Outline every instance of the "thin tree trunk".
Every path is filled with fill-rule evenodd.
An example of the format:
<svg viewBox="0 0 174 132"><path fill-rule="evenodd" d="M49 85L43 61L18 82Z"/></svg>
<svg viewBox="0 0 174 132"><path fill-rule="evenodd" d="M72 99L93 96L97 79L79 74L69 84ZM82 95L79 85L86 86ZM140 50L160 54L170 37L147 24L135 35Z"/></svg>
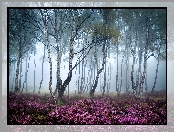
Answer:
<svg viewBox="0 0 174 132"><path fill-rule="evenodd" d="M93 68L92 63L92 59L91 57L91 61L90 70L91 71L90 78L90 92L92 89L92 84L94 83L93 76ZM91 82L91 80L92 80L92 81Z"/></svg>
<svg viewBox="0 0 174 132"><path fill-rule="evenodd" d="M104 41L104 50L105 48L104 52L103 56L104 54L104 64L105 68L104 75L104 82L103 91L102 95L104 96L105 89L106 85L106 64L107 50L107 44L106 46L107 42L107 38L106 40L107 36L106 32L107 34L108 22L109 24L108 17L108 11L107 8L104 12L103 10L103 18L105 26L105 30Z"/></svg>
<svg viewBox="0 0 174 132"><path fill-rule="evenodd" d="M48 37L48 24L46 18L45 19L45 32L46 40L47 44L48 56L50 67L50 75L49 88L51 96L53 96L52 89L52 63L50 55L50 45Z"/></svg>
<svg viewBox="0 0 174 132"><path fill-rule="evenodd" d="M107 46L105 46L104 56L105 64L103 65L105 65L104 78L103 92L102 95L104 96L106 84L106 62L107 50ZM106 44L106 40L104 43Z"/></svg>
<svg viewBox="0 0 174 132"><path fill-rule="evenodd" d="M35 70L36 66L35 61L35 57L34 60L34 66L35 64L34 73L34 88L33 93L35 93ZM34 57L35 55L35 50L34 52Z"/></svg>
<svg viewBox="0 0 174 132"><path fill-rule="evenodd" d="M23 92L24 88L24 84L26 80L26 72L25 75L25 79L23 83L21 93ZM21 73L22 71L22 58L21 60ZM22 74L21 78L23 76ZM27 53L28 55L28 52ZM26 70L27 72L27 69Z"/></svg>
<svg viewBox="0 0 174 132"><path fill-rule="evenodd" d="M122 83L123 78L122 74L123 70L123 66L124 54L122 58L121 69L121 82L120 87L120 91L121 93Z"/></svg>
<svg viewBox="0 0 174 132"><path fill-rule="evenodd" d="M158 57L158 61L156 70L156 74L154 84L152 88L152 94L154 91L157 79L158 68L159 64L159 57ZM161 43L158 49L158 56L159 56L160 53Z"/></svg>
<svg viewBox="0 0 174 132"><path fill-rule="evenodd" d="M94 95L94 93L98 83L98 79L100 74L104 68L105 62L106 64L106 60L105 55L106 57L105 52L105 44L107 43L104 42L102 50L103 54L103 57L102 68L97 71L97 74L94 85L93 84L92 90L91 88L89 95L90 93L90 97L93 97ZM106 91L103 91L103 95L104 93Z"/></svg>
<svg viewBox="0 0 174 132"><path fill-rule="evenodd" d="M81 83L80 90L80 94L82 94L83 89L83 85L84 77L83 73L84 67L83 69L84 65L84 59L82 62L82 72ZM84 51L83 49L82 55L83 53L83 58L84 56ZM84 44L83 43L83 47L84 49Z"/></svg>
<svg viewBox="0 0 174 132"><path fill-rule="evenodd" d="M60 65L61 61L60 63L61 59L61 56L60 51L61 53L60 48L61 50L60 46L61 48L61 43L57 43L59 42L58 37L59 33L60 35L59 30L62 30L61 29L61 25L60 23L59 29L58 31L58 29L57 25L58 27L57 22L57 16L58 18L57 13L55 9L55 30L56 38L57 52L57 81L56 88L54 94L55 96L57 93L58 89L61 89L62 83L62 81L60 75ZM62 13L61 14L60 18L61 17L60 19L62 19ZM62 24L62 21L61 22Z"/></svg>
<svg viewBox="0 0 174 132"><path fill-rule="evenodd" d="M141 76L141 58L143 57L141 56L142 53L139 51L140 52L140 56L139 56L139 68L138 68L138 83L139 83L139 81L141 82L141 77L140 77ZM139 93L140 93L140 85L139 85ZM138 85L137 85L137 88L138 88ZM139 78L140 77L140 78Z"/></svg>
<svg viewBox="0 0 174 132"><path fill-rule="evenodd" d="M146 92L145 95L147 95L147 92L148 92L148 87L147 87L147 69L146 69L145 90ZM147 97L147 96L146 97Z"/></svg>
<svg viewBox="0 0 174 132"><path fill-rule="evenodd" d="M15 84L15 88L14 92L17 93L15 92L20 92L20 89L18 87L18 79L19 71L20 59L22 58L21 47L22 43L21 45L22 41L22 39L20 36L20 39L18 51L18 55L17 64L16 73ZM19 32L21 35L22 27L21 25Z"/></svg>
<svg viewBox="0 0 174 132"><path fill-rule="evenodd" d="M21 54L20 47L19 45L18 54L17 65L16 72L15 85L15 90L14 91L15 93L18 92L18 78L19 72L20 58Z"/></svg>
<svg viewBox="0 0 174 132"><path fill-rule="evenodd" d="M132 68L131 77L132 85L133 93L136 97L137 90L134 80L133 76L134 72L135 59L136 57L135 58L137 44L137 30L136 32L136 39L134 49L132 52L133 52L133 63Z"/></svg>
<svg viewBox="0 0 174 132"><path fill-rule="evenodd" d="M47 35L48 29L47 25L46 27L46 38L48 45L47 46L48 52L48 56L50 67L50 77L49 88L51 96L53 95L52 90L52 63L50 55L50 44L48 38L48 33Z"/></svg>
<svg viewBox="0 0 174 132"><path fill-rule="evenodd" d="M128 77L129 69L129 55L128 48L129 48L127 40L127 35L126 38L126 49L127 55L126 66L127 64L126 69L126 91L127 93L129 89L128 85L129 87L129 81Z"/></svg>
<svg viewBox="0 0 174 132"><path fill-rule="evenodd" d="M145 77L147 64L147 52L148 46L149 32L148 20L148 16L147 14L146 27L146 43L145 47L144 60L144 69L143 73L141 77L140 91L140 93L139 97L141 98L142 97L143 89L143 85Z"/></svg>
<svg viewBox="0 0 174 132"><path fill-rule="evenodd" d="M54 98L53 96L52 89L52 63L50 55L50 45L48 37L48 22L47 17L48 13L47 15L47 9L45 10L45 14L43 13L41 9L40 10L40 11L44 25L45 31L45 36L47 45L48 55L49 62L50 66L50 75L49 88L51 96Z"/></svg>
<svg viewBox="0 0 174 132"><path fill-rule="evenodd" d="M26 94L28 92L27 85L27 79L28 67L27 69L28 61L28 53L27 51L26 64L26 70L25 77L26 89Z"/></svg>
<svg viewBox="0 0 174 132"><path fill-rule="evenodd" d="M21 60L20 68L19 81L19 87L18 92L21 92L21 80L22 74L21 76L22 70L22 58L20 58Z"/></svg>
<svg viewBox="0 0 174 132"><path fill-rule="evenodd" d="M140 74L138 70L138 73L136 69L136 88L137 88L136 92L136 96L138 96L139 90L138 92L139 79L139 73L141 77L141 72Z"/></svg>
<svg viewBox="0 0 174 132"><path fill-rule="evenodd" d="M13 83L12 82L12 87L11 91L15 90L14 89L13 85L14 87L15 76L15 72L14 72ZM17 70L15 69L16 63L14 63L14 64L14 71Z"/></svg>
<svg viewBox="0 0 174 132"><path fill-rule="evenodd" d="M117 46L117 68L116 81L116 87L117 95L119 93L119 89L118 78L118 43Z"/></svg>
<svg viewBox="0 0 174 132"><path fill-rule="evenodd" d="M42 62L42 79L41 80L39 89L38 94L40 94L40 91L43 80L43 67L45 56L45 44L44 47L44 54Z"/></svg>
<svg viewBox="0 0 174 132"><path fill-rule="evenodd" d="M80 93L79 84L79 78L78 81L78 95Z"/></svg>

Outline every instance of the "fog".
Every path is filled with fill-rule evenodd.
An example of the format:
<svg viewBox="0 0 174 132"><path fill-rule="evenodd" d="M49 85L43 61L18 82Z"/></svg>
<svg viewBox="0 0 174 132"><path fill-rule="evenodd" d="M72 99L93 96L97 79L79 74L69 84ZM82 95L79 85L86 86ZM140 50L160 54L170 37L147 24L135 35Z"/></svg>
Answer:
<svg viewBox="0 0 174 132"><path fill-rule="evenodd" d="M21 89L24 85L24 87L23 91L26 91L26 85L25 81L26 71L27 73L27 88L29 92L33 92L34 88L34 70L35 72L35 93L38 93L42 76L42 65L43 49L44 45L42 43L38 43L36 47L37 47L37 51L35 55L31 54L27 61L27 72L26 69L26 59L22 59L22 70L20 70L19 74L19 78L21 73ZM116 82L117 66L116 55L112 52L109 59L107 55L106 72L106 85L105 90L107 93L107 87L109 88L109 92L115 92L116 90ZM158 61L155 57L151 56L147 61L147 85L148 91L151 91L154 84L156 74L156 70ZM79 83L79 87L81 86L82 70L82 61L73 71L71 80L69 84L69 93L73 93L77 92L78 86L78 81ZM156 84L155 86L155 90L159 90L166 89L166 61L159 61L158 71ZM49 93L50 70L49 60L47 62L45 58L45 60L43 66L43 81L41 85L41 93ZM121 68L122 60L123 56L119 55L118 66L118 84L120 85L122 80L121 92L124 92L126 89L126 63L123 63L123 70L122 77L121 76ZM89 93L90 86L91 87L94 83L95 78L93 70L92 73L87 65L85 68L85 78L83 82L83 88L85 88L85 93ZM64 61L65 58L69 56L69 52L68 52L64 55L62 55L61 60L61 66L60 75L63 83L66 78L67 78L69 70L69 64L68 60ZM9 85L9 91L14 90L15 86L15 75L16 67L16 63L12 66L10 66ZM53 93L56 87L56 75L57 69L56 65L57 65L56 59L54 59L53 54L51 55L52 61L52 89ZM129 58L129 69L127 79L128 77L129 91L132 91L131 85L132 87L131 76L130 76L132 69L133 59L131 55ZM103 85L104 79L104 69L99 77L99 78L97 87L95 91L99 92ZM135 64L134 77L134 82L136 78L135 75L139 65L137 60L137 64ZM77 57L79 56L74 56L72 66L76 65L74 64L78 61ZM142 63L141 72L145 71ZM145 82L144 84L143 91L145 91ZM88 63L90 57L85 61ZM127 61L124 57L123 62ZM45 57L46 58L48 58L47 53ZM67 85L66 91L68 91L68 87ZM97 68L101 68L101 65ZM95 76L97 72L95 70ZM87 64L88 65L91 63ZM111 71L111 76L110 74ZM88 92L87 90L88 87Z"/></svg>

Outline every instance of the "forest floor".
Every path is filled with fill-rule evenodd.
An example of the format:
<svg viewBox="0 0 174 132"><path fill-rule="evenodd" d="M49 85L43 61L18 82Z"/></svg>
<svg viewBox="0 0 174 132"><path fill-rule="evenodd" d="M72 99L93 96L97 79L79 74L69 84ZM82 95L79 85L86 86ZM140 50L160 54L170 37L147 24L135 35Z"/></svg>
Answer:
<svg viewBox="0 0 174 132"><path fill-rule="evenodd" d="M162 90L163 91L155 91L153 94L148 92L146 96L144 93L142 98L136 98L131 94L121 93L118 97L116 92L112 92L107 95L103 96L101 92L96 92L94 97L92 98L89 97L89 94L70 94L69 97L65 93L64 100L65 98L65 103L58 101L56 105L51 99L49 94L39 94L41 95L29 93L18 94L14 94L10 92L9 96L8 117L8 123L11 124L166 124L167 120L167 116L166 112L167 110L166 91Z"/></svg>

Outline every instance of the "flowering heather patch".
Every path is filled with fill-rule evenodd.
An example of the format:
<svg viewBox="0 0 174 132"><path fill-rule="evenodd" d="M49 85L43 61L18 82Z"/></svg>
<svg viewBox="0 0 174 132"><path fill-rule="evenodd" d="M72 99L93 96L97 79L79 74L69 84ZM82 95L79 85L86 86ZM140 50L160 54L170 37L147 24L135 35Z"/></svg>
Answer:
<svg viewBox="0 0 174 132"><path fill-rule="evenodd" d="M166 102L165 93L157 97L156 96L148 99L147 98L135 99L133 95L129 94L125 94L118 96L120 97L114 96L113 97L107 96L97 96L93 98L82 97L78 96L73 96L68 99L67 95L64 97L65 103L60 104L56 104L52 101L50 96L42 96L30 94L17 94L9 93L8 116L8 124L126 124L167 124Z"/></svg>

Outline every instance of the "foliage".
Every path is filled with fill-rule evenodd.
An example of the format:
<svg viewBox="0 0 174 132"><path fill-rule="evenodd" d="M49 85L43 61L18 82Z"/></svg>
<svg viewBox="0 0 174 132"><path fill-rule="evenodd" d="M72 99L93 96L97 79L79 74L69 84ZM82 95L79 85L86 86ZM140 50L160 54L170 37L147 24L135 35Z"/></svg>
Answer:
<svg viewBox="0 0 174 132"><path fill-rule="evenodd" d="M64 105L64 103L59 99L58 98L57 105L60 106Z"/></svg>
<svg viewBox="0 0 174 132"><path fill-rule="evenodd" d="M109 26L109 27L104 26L106 25L94 24L93 28L94 32L93 31L92 35L98 35L102 37L105 37L109 39L112 39L115 44L119 43L118 42L118 38L120 37L120 33L118 29L114 28Z"/></svg>
<svg viewBox="0 0 174 132"><path fill-rule="evenodd" d="M22 56L22 59L26 57L27 52L32 53L30 52L36 51L36 48L34 44L36 44L36 38L38 34L37 34L38 32L36 28L32 25L33 21L34 21L32 17L35 17L31 15L35 14L34 13L34 10L20 9L10 9L9 12L9 33L8 31L9 39L9 60L10 66L15 60L16 62L19 52L18 54L18 49L21 53L20 59Z"/></svg>
<svg viewBox="0 0 174 132"><path fill-rule="evenodd" d="M9 98L9 107L8 114L9 124L50 124L162 124L166 124L167 119L166 110L166 100L165 95L166 95L164 91L154 93L151 96L149 92L149 97L153 97L146 99L147 98L136 100L132 94L124 94L119 97L115 96L112 97L108 96L97 96L92 99L88 98L81 98L77 99L72 97L70 98L71 104L69 105L64 104L58 107L51 103L43 103L43 100L48 100L44 96L40 96L29 94L14 94L10 93Z"/></svg>

